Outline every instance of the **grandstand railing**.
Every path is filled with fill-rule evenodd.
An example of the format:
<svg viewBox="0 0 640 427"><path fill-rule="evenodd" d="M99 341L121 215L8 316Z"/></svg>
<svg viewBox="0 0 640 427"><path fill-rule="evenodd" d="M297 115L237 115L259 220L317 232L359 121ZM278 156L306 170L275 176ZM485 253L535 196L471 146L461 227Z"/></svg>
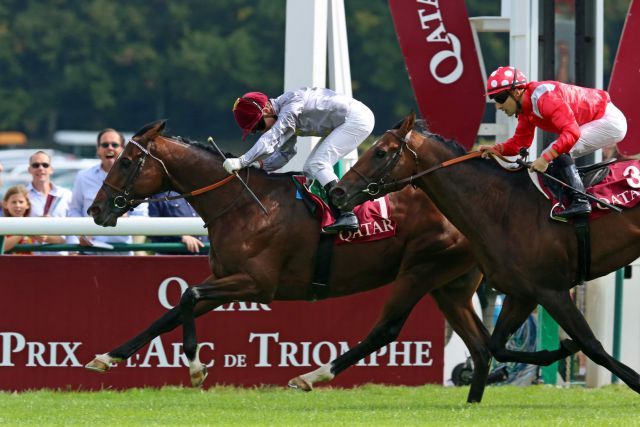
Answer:
<svg viewBox="0 0 640 427"><path fill-rule="evenodd" d="M188 235L198 236L207 235L207 231L201 218L158 218L140 217L120 218L116 227L104 227L96 225L90 217L76 218L31 217L27 218L0 217L0 254L2 254L4 235L21 235L25 236L36 235L88 236L103 235L161 236ZM112 243L113 249L81 246L76 244L40 244L18 245L13 251L81 251L93 252L116 251L138 251L171 252L184 250L184 245L177 243Z"/></svg>

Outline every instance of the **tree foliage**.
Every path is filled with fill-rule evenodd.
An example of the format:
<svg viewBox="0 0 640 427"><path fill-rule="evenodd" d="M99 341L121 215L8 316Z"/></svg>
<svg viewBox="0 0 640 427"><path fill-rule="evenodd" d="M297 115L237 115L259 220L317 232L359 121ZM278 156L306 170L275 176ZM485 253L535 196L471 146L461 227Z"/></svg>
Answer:
<svg viewBox="0 0 640 427"><path fill-rule="evenodd" d="M32 138L47 138L56 129L98 129L109 126L132 131L157 118L169 118L172 133L196 137L215 135L224 139L239 139L230 109L236 97L247 91L260 90L275 96L282 91L284 64L285 0L193 0L189 1L145 0L2 0L0 7L0 130L23 130ZM396 37L387 2L383 0L345 0L354 96L372 107L378 121L377 132L416 106ZM619 34L629 0L613 0L606 5L615 21L608 23L608 54L611 59L617 46L615 30ZM491 36L484 43L484 56L488 63L504 61L504 41ZM500 1L467 0L470 16L499 14Z"/></svg>

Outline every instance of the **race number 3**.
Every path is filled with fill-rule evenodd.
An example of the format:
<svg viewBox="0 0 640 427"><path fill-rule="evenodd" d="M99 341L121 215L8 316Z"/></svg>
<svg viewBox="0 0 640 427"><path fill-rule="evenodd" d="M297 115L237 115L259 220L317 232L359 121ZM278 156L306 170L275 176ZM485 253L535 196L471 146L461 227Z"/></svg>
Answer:
<svg viewBox="0 0 640 427"><path fill-rule="evenodd" d="M623 176L627 178L626 180L629 186L633 188L640 188L640 170L635 166L629 166L623 171Z"/></svg>

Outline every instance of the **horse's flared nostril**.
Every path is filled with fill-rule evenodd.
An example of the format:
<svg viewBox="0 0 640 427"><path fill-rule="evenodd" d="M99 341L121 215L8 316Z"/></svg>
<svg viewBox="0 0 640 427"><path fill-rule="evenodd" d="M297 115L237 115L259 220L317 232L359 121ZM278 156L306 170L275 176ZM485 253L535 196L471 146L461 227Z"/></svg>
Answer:
<svg viewBox="0 0 640 427"><path fill-rule="evenodd" d="M344 203L346 196L346 192L343 188L339 186L335 186L330 190L329 195L329 196L334 204L339 207L343 203Z"/></svg>
<svg viewBox="0 0 640 427"><path fill-rule="evenodd" d="M90 216L95 218L100 212L100 208L94 205L91 205L87 210L87 214Z"/></svg>

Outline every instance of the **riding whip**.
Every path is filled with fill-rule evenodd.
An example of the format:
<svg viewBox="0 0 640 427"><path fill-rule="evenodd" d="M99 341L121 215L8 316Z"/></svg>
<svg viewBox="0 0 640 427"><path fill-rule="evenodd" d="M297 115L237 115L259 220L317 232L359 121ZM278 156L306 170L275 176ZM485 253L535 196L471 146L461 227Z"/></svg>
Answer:
<svg viewBox="0 0 640 427"><path fill-rule="evenodd" d="M581 191L574 188L568 184L557 178L545 172L536 171L551 180L559 184L564 187L569 189L591 200L619 213L621 213L622 209L609 203L602 200L586 192ZM528 168L531 166L531 162L526 162L521 159L517 159L516 162L518 164Z"/></svg>
<svg viewBox="0 0 640 427"><path fill-rule="evenodd" d="M253 199L259 206L267 216L270 215L268 211L260 201L253 191L249 187L242 179L239 175L237 171L233 171L235 176L242 184L248 192ZM208 137L208 142L215 148L218 153L222 156L223 160L226 160L226 156L224 154L219 148L214 141L212 137Z"/></svg>

